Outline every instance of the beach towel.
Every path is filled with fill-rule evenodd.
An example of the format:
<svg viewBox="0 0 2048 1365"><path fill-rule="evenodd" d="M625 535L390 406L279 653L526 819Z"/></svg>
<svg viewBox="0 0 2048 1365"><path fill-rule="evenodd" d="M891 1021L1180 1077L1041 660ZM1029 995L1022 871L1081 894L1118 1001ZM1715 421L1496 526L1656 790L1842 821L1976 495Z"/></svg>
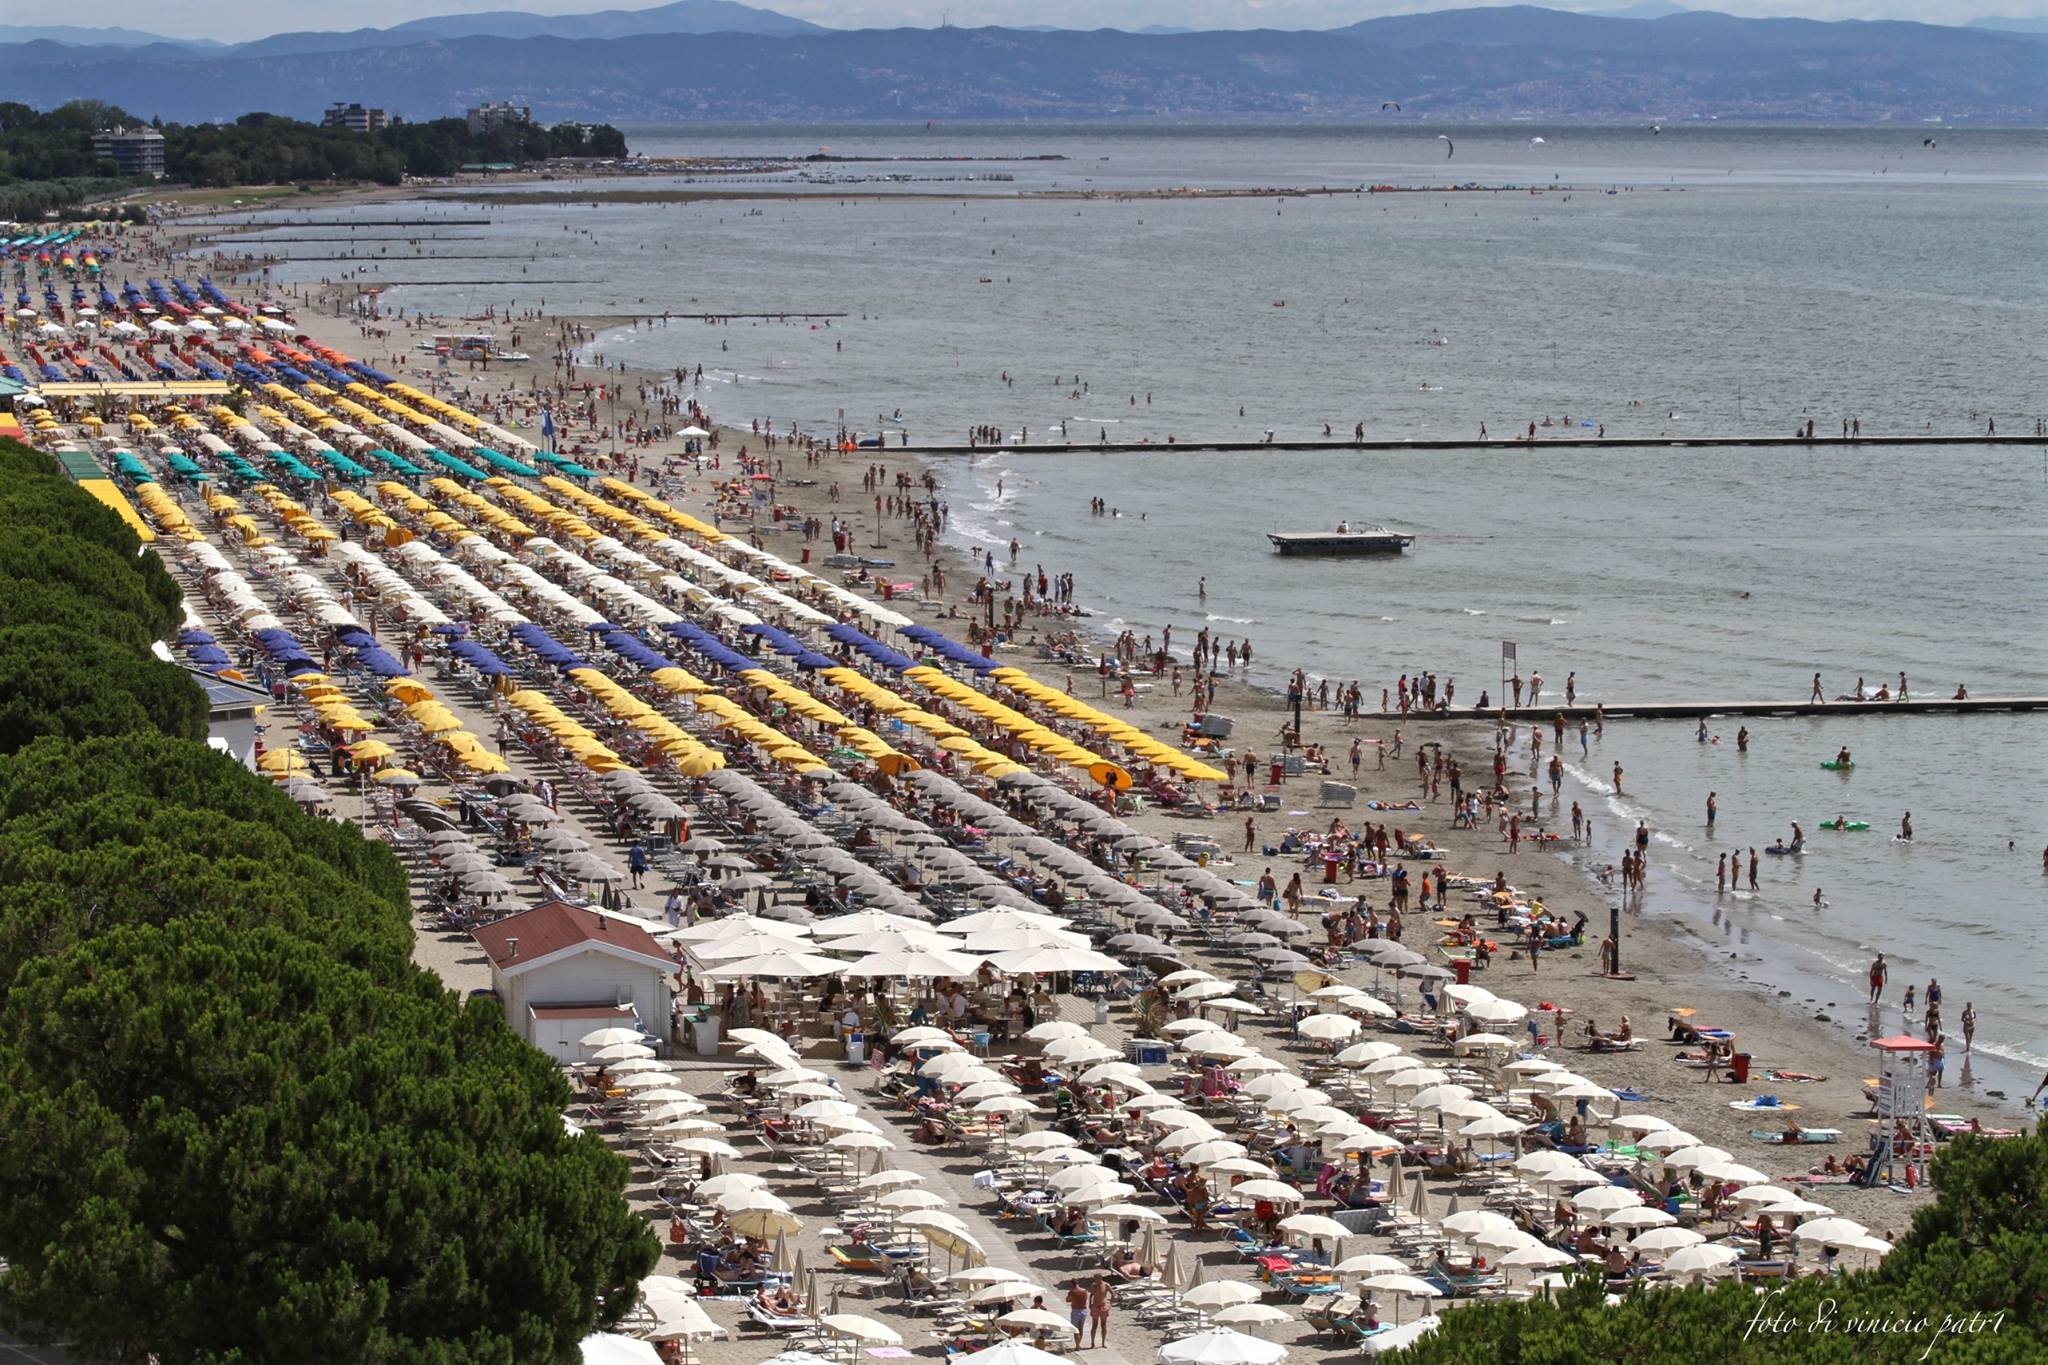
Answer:
<svg viewBox="0 0 2048 1365"><path fill-rule="evenodd" d="M1798 1110L1801 1106L1797 1104L1781 1102L1776 1096L1761 1095L1749 1100L1729 1102L1728 1107L1734 1110L1752 1112L1766 1111L1773 1112L1789 1112Z"/></svg>
<svg viewBox="0 0 2048 1365"><path fill-rule="evenodd" d="M1823 1075L1774 1069L1761 1072L1763 1079L1781 1083L1800 1083L1825 1082L1828 1078Z"/></svg>

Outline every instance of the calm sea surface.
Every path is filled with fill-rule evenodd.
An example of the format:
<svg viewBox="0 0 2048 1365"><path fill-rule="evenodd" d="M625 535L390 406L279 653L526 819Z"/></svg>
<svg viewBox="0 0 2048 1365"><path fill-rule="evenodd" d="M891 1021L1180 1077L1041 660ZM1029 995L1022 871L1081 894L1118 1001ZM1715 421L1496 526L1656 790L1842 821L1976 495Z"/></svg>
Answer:
<svg viewBox="0 0 2048 1365"><path fill-rule="evenodd" d="M1023 541L1022 563L1072 573L1102 627L1251 636L1270 681L1292 666L1377 690L1424 667L1456 680L1461 702L1497 688L1503 639L1555 689L1574 671L1582 697L1803 699L1816 670L1832 694L1909 673L1915 693L2048 694L2048 459L2038 450L1966 446L1836 452L1679 450L1099 455L1046 447L1047 440L1305 437L1363 422L1372 437L1499 435L1545 418L1632 436L1835 430L1852 416L1872 433L2026 431L2048 408L2048 134L1913 127L1843 132L1667 125L1649 128L661 129L632 139L654 154L1060 155L1058 162L835 164L831 175L908 177L883 184L721 179L807 193L801 202L423 207L482 240L423 249L504 257L378 264L380 280L569 281L399 287L390 303L452 313L508 302L566 312L840 312L844 319L650 327L609 334L595 350L636 364L704 366L709 401L726 418L869 431L899 409L912 439L951 441L986 422L1030 443L947 465L955 535L977 546ZM1640 817L1656 830L1654 903L1796 998L1850 1005L1872 951L1887 953L1896 985L1941 978L1951 1032L1965 1000L1978 1004L1977 1083L2027 1091L2048 1061L2046 715L1753 721L1750 753L1695 739L1691 723L1615 723L1583 760L1573 740L1565 796L1594 814L1604 863ZM1414 553L1383 563L1277 560L1263 532L1328 526L1341 517L1390 522L1420 535ZM1797 818L1810 833L1803 859L1764 858L1762 893L1716 899L1715 853L1771 843ZM1516 190L1159 199L1127 196L1161 188L1439 187L1468 183ZM1859 762L1846 778L1817 766L1846 743ZM1837 813L1872 823L1869 833L1817 833ZM1047 189L1095 192L1089 200L1002 198ZM288 277L332 275L348 266L307 262ZM1721 805L1716 839L1703 826L1708 791ZM1910 809L1918 838L1890 837ZM1098 495L1124 515L1088 517ZM1014 181L937 180L996 172Z"/></svg>

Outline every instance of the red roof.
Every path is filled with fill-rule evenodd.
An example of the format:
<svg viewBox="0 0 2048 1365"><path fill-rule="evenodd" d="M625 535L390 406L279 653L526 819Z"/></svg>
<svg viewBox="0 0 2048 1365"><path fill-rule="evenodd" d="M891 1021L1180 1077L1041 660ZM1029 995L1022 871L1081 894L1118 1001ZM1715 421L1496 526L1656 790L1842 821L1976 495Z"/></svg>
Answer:
<svg viewBox="0 0 2048 1365"><path fill-rule="evenodd" d="M473 936L499 970L530 965L568 949L587 944L646 958L672 969L675 963L636 921L554 901L498 921L475 932Z"/></svg>
<svg viewBox="0 0 2048 1365"><path fill-rule="evenodd" d="M1935 1043L1904 1034L1872 1040L1871 1046L1877 1049L1896 1052L1931 1052L1935 1050Z"/></svg>

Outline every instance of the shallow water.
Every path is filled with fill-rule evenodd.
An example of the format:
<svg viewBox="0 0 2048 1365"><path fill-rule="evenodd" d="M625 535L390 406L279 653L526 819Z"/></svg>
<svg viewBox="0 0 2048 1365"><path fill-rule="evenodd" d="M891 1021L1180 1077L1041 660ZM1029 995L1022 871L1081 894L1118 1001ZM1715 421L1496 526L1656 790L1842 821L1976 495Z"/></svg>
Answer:
<svg viewBox="0 0 2048 1365"><path fill-rule="evenodd" d="M843 320L656 326L609 334L595 350L639 365L704 365L708 399L722 418L868 430L900 407L913 439L957 441L974 422L1028 434L1034 446L944 462L956 538L1071 573L1102 626L1253 637L1267 681L1294 666L1377 690L1425 667L1457 680L1461 703L1498 689L1503 639L1557 691L1573 671L1582 697L1804 699L1815 670L1832 694L1910 674L1915 691L2048 694L2048 461L2038 449L1452 451L1426 454L1102 455L1038 447L1063 424L1071 440L1343 434L1464 438L1567 417L1631 436L1832 430L1853 415L1871 432L2024 432L2038 415L2048 307L2038 207L2048 180L2048 134L1943 130L1928 150L1921 130L1454 130L1459 156L1445 163L1436 130L735 130L636 137L647 151L1062 151L1070 161L1018 165L1013 185L897 185L949 197L844 203L826 186L802 203L434 207L524 261L379 266L383 279L573 277L578 285L398 288L390 303L460 313L494 302L578 312L843 310ZM2024 1094L2048 1062L2048 952L2041 939L2048 715L1753 720L1751 751L1695 742L1692 723L1614 723L1566 784L1613 852L1639 817L1657 829L1654 909L1689 915L1704 938L1764 955L1762 974L1819 1004L1858 1001L1869 955L1886 952L1896 985L1942 978L1949 1026L1976 1000L1980 1079ZM1446 177L1571 190L1273 198L987 202L1015 189L1436 184ZM1328 526L1341 517L1396 523L1421 537L1411 555L1379 562L1278 560L1263 532ZM1806 857L1763 859L1761 895L1715 897L1715 852L1768 845L1798 819L1809 833ZM1859 761L1847 777L1817 767L1846 743ZM1839 813L1873 824L1862 834L1815 829ZM1703 829L1707 791L1721 803L1716 839ZM1628 796L1600 791L1623 762ZM1919 837L1890 838L1908 808ZM1124 515L1090 518L1097 495Z"/></svg>

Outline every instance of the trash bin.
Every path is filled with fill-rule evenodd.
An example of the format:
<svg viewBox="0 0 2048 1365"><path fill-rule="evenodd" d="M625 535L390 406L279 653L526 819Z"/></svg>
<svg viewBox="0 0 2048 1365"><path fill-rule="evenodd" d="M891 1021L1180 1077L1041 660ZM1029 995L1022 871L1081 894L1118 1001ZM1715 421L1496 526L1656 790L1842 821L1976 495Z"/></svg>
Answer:
<svg viewBox="0 0 2048 1365"><path fill-rule="evenodd" d="M1454 960L1452 964L1456 982L1460 984L1470 984L1471 963L1469 959L1460 958Z"/></svg>
<svg viewBox="0 0 2048 1365"><path fill-rule="evenodd" d="M845 1045L847 1063L860 1065L865 1059L865 1038L863 1033L856 1031L847 1033Z"/></svg>
<svg viewBox="0 0 2048 1365"><path fill-rule="evenodd" d="M698 1056L713 1057L718 1056L721 1033L721 1020L717 1014L706 1011L690 1024L693 1049Z"/></svg>
<svg viewBox="0 0 2048 1365"><path fill-rule="evenodd" d="M1729 1069L1729 1077L1731 1082L1740 1084L1748 1082L1751 1062L1751 1054L1740 1052L1731 1054Z"/></svg>
<svg viewBox="0 0 2048 1365"><path fill-rule="evenodd" d="M1110 1013L1109 1000L1106 994L1095 996L1095 1022L1100 1025L1107 1025L1110 1021Z"/></svg>

